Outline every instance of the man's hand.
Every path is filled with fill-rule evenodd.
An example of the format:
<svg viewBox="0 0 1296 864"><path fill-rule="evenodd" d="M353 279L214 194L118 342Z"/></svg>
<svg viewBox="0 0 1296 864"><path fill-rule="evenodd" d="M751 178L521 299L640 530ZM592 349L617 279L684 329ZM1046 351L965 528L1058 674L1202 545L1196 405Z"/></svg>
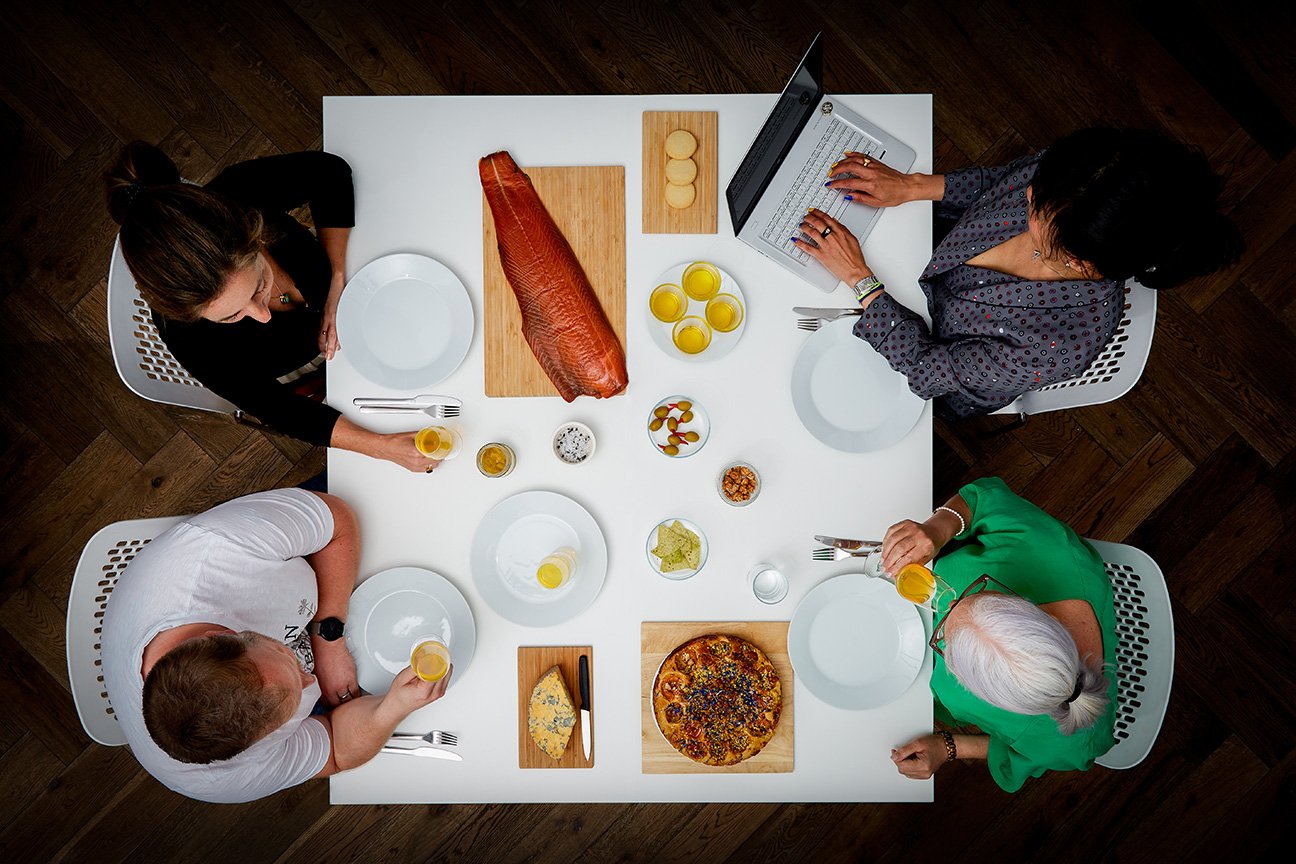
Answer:
<svg viewBox="0 0 1296 864"><path fill-rule="evenodd" d="M398 716L398 721L414 711L440 699L445 693L453 673L452 663L445 676L434 683L427 682L417 676L411 667L407 667L397 674L384 699Z"/></svg>
<svg viewBox="0 0 1296 864"><path fill-rule="evenodd" d="M315 675L320 685L322 698L330 705L337 706L361 694L353 657L347 649L343 638L330 642L318 637L312 637L312 647L315 663Z"/></svg>
<svg viewBox="0 0 1296 864"><path fill-rule="evenodd" d="M919 737L891 751L891 758L900 773L912 779L923 780L930 778L944 764L948 761L948 752L941 736L933 734Z"/></svg>

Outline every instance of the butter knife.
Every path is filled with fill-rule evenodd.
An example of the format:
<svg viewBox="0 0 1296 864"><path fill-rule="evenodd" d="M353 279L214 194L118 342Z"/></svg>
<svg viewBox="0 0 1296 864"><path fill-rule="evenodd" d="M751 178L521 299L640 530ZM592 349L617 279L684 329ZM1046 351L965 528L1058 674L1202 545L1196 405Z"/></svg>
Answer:
<svg viewBox="0 0 1296 864"><path fill-rule="evenodd" d="M815 540L826 545L850 551L860 550L866 548L873 549L882 547L882 541L847 539L821 535L815 535Z"/></svg>
<svg viewBox="0 0 1296 864"><path fill-rule="evenodd" d="M843 317L863 314L863 308L835 308L813 307L792 307L795 314L831 321Z"/></svg>
<svg viewBox="0 0 1296 864"><path fill-rule="evenodd" d="M454 761L463 761L463 757L457 753L430 746L422 746L410 747L394 746L389 744L382 747L381 752L388 753L410 755Z"/></svg>
<svg viewBox="0 0 1296 864"><path fill-rule="evenodd" d="M588 761L590 758L592 741L591 706L589 664L587 655L580 655L578 666L578 686L581 703L580 711L581 719L581 733L584 758Z"/></svg>
<svg viewBox="0 0 1296 864"><path fill-rule="evenodd" d="M421 394L416 396L406 397L357 397L353 399L353 404L357 406L378 406L417 409L434 405L443 405L453 407L462 407L462 401L455 397L430 394Z"/></svg>

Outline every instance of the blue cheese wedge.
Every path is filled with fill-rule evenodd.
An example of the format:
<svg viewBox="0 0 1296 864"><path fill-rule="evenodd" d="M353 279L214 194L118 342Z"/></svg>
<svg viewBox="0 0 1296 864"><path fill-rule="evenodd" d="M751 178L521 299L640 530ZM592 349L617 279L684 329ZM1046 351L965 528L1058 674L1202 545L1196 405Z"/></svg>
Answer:
<svg viewBox="0 0 1296 864"><path fill-rule="evenodd" d="M546 672L534 686L530 699L528 713L528 732L538 747L553 759L560 759L565 751L573 732L576 714L573 701L557 665Z"/></svg>

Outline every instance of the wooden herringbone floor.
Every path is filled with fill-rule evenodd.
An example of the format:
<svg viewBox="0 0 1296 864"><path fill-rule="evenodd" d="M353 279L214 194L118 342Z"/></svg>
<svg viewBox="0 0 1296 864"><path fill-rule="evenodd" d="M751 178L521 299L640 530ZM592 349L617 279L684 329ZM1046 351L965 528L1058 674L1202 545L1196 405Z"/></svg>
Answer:
<svg viewBox="0 0 1296 864"><path fill-rule="evenodd" d="M333 3L322 0L33 2L0 6L0 351L3 386L0 419L0 860L272 860L643 861L1101 860L1251 859L1284 846L1296 808L1296 601L1294 507L1296 272L1296 25L1290 5L1234 3L1077 3L1068 11L998 0L723 4L720 0ZM953 765L938 775L935 806L800 805L333 807L318 781L248 806L203 806L168 792L139 770L127 751L91 745L80 729L66 685L62 619L77 552L96 528L118 519L200 510L229 497L306 478L322 467L322 453L215 418L168 409L134 398L117 379L109 354L104 313L106 268L115 229L102 208L98 178L123 141L158 140L198 179L251 156L320 146L320 98L327 94L775 92L811 35L826 30L829 86L839 92L934 92L938 169L1005 160L1091 122L1159 126L1206 151L1228 176L1227 201L1250 247L1238 267L1163 296L1147 374L1133 393L1111 405L1037 417L1016 433L982 439L1001 419L937 427L937 499L975 475L996 474L1085 535L1141 545L1164 566L1175 602L1179 658L1173 700L1156 750L1137 770L1044 777L1012 797L998 791L981 765Z"/></svg>

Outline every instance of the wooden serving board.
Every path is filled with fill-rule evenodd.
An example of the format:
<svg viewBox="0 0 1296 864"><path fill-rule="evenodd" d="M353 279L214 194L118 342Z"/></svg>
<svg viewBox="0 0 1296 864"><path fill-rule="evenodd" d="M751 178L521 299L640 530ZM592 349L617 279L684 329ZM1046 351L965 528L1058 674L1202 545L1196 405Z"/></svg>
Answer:
<svg viewBox="0 0 1296 864"><path fill-rule="evenodd" d="M577 167L542 167L525 169L548 212L570 244L591 283L623 349L626 345L625 323L626 273L624 166L581 166ZM502 271L492 214L483 194L484 279L485 313L485 394L492 397L559 395L522 335L522 321L517 300Z"/></svg>
<svg viewBox="0 0 1296 864"><path fill-rule="evenodd" d="M580 720L580 699L578 683L578 671L579 657L584 653L589 659L591 705L596 705L597 681L591 646L539 646L541 647L518 647L518 714L519 722L518 755L520 768L589 768L593 766L595 753L594 742L591 737L591 754L588 760L583 756L582 738L587 732ZM554 760L538 747L531 738L528 729L528 707L533 688L542 675L555 665L559 666L578 713L578 720L568 745L561 759Z"/></svg>
<svg viewBox="0 0 1296 864"><path fill-rule="evenodd" d="M658 233L713 234L717 232L718 179L717 140L718 121L716 112L659 112L647 111L643 113L642 164L642 230L644 234ZM698 149L691 158L698 164L698 174L695 180L696 198L690 207L679 210L669 207L665 201L666 165L665 140L669 134L678 129L689 131L698 140Z"/></svg>
<svg viewBox="0 0 1296 864"><path fill-rule="evenodd" d="M642 774L683 773L791 773L794 769L794 748L793 673L787 650L788 621L775 622L642 622L641 630ZM668 743L657 727L652 705L651 692L660 665L673 650L691 639L712 633L741 637L764 651L778 673L781 681L783 704L779 722L773 738L756 756L735 765L722 767L703 765L681 754Z"/></svg>

